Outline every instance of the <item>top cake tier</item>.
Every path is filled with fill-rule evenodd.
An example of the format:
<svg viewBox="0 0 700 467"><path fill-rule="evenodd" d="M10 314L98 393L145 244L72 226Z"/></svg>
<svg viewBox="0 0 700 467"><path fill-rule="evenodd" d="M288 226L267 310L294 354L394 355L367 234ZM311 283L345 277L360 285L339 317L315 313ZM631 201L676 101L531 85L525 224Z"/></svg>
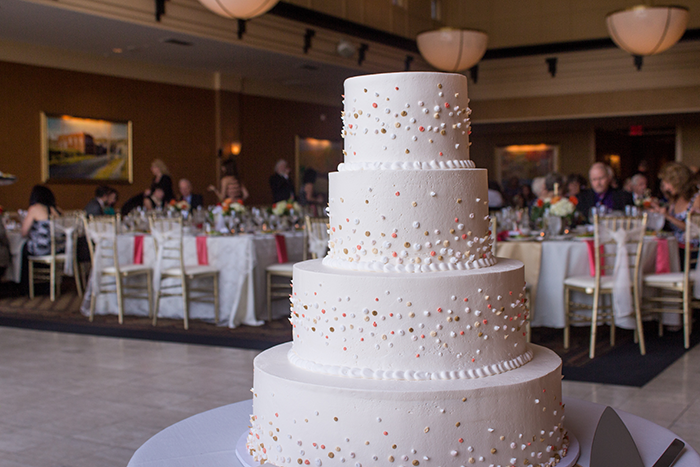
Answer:
<svg viewBox="0 0 700 467"><path fill-rule="evenodd" d="M469 129L470 125L466 76L459 74L424 72L367 75L350 78L345 81L343 136L345 140L345 165L356 166L363 168L381 168L399 163L405 163L441 166L457 163L464 167L469 158Z"/></svg>

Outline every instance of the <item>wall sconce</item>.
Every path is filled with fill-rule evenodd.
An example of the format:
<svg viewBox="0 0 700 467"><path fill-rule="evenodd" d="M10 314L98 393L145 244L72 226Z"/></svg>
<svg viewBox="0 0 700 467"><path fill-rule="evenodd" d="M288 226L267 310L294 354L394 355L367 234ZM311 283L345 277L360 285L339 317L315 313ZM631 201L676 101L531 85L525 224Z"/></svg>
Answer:
<svg viewBox="0 0 700 467"><path fill-rule="evenodd" d="M277 4L279 0L199 0L200 3L213 12L224 17L240 19L249 19L264 14Z"/></svg>
<svg viewBox="0 0 700 467"><path fill-rule="evenodd" d="M232 142L230 146L230 150L232 155L235 156L239 155L241 151L241 143L238 141L234 141L236 142Z"/></svg>
<svg viewBox="0 0 700 467"><path fill-rule="evenodd" d="M439 70L455 72L464 70L472 67L478 63L486 52L488 37L486 33L474 30L462 30L447 28L443 28L438 30L421 33L416 38L418 48L424 59L434 67Z"/></svg>

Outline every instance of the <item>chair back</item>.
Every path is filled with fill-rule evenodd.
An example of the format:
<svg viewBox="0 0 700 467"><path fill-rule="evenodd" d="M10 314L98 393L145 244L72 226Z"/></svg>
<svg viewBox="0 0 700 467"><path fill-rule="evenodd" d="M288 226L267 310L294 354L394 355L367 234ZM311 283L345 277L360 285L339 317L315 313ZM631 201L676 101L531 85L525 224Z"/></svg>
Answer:
<svg viewBox="0 0 700 467"><path fill-rule="evenodd" d="M647 222L647 214L645 213L641 216L607 216L603 217L595 213L594 217L595 273L596 287L599 287L601 275L614 271L621 245L625 245L626 264L632 274L630 280L636 291L638 287L640 278L640 270L642 251Z"/></svg>
<svg viewBox="0 0 700 467"><path fill-rule="evenodd" d="M684 239L685 244L683 261L684 285L684 290L689 290L690 277L693 276L695 279L695 288L700 287L700 271L695 271L698 267L698 255L700 239L700 214L696 213L690 213L687 218ZM697 297L698 293L693 294Z"/></svg>
<svg viewBox="0 0 700 467"><path fill-rule="evenodd" d="M90 254L93 272L97 273L106 265L113 265L119 274L119 265L117 249L117 236L120 220L120 215L112 216L87 216L83 215L82 218Z"/></svg>
<svg viewBox="0 0 700 467"><path fill-rule="evenodd" d="M154 240L157 254L156 269L161 268L164 261L172 262L176 262L184 274L183 235L183 219L181 216L165 217L158 215L151 215L149 219L150 230Z"/></svg>
<svg viewBox="0 0 700 467"><path fill-rule="evenodd" d="M329 217L315 217L305 216L305 233L306 237L303 252L303 259L316 259L325 257L328 250L328 246L329 236L328 232L329 226Z"/></svg>
<svg viewBox="0 0 700 467"><path fill-rule="evenodd" d="M73 265L77 260L77 241L78 237L83 231L83 223L79 212L72 211L68 213L64 212L62 216L54 215L51 216L51 234L52 240L51 253L54 257L59 249L63 249L66 259L64 263L64 274L71 276L74 274Z"/></svg>

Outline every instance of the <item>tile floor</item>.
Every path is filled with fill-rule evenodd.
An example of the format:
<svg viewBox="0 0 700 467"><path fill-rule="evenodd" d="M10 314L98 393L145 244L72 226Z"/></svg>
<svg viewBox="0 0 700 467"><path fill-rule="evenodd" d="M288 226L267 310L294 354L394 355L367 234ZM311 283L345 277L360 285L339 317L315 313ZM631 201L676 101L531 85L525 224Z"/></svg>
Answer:
<svg viewBox="0 0 700 467"><path fill-rule="evenodd" d="M173 423L203 411L249 398L252 384L252 363L257 351L34 331L0 327L0 467L125 467L134 451L153 435ZM643 388L636 388L564 381L564 394L608 405L647 418L675 432L700 451L700 345Z"/></svg>

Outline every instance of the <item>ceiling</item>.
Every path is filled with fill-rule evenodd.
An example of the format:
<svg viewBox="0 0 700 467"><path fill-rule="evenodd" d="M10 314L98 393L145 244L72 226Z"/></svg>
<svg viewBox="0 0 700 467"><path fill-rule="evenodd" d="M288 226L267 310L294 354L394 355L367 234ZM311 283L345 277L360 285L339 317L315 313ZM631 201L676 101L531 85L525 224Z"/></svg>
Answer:
<svg viewBox="0 0 700 467"><path fill-rule="evenodd" d="M228 74L249 80L273 81L284 86L304 85L312 87L328 83L342 83L345 78L358 74L356 69L334 65L249 47L242 45L174 32L164 29L106 18L21 0L1 0L0 5L0 40L75 52L93 56L146 63L168 67ZM231 20L231 28L235 30L236 22Z"/></svg>

